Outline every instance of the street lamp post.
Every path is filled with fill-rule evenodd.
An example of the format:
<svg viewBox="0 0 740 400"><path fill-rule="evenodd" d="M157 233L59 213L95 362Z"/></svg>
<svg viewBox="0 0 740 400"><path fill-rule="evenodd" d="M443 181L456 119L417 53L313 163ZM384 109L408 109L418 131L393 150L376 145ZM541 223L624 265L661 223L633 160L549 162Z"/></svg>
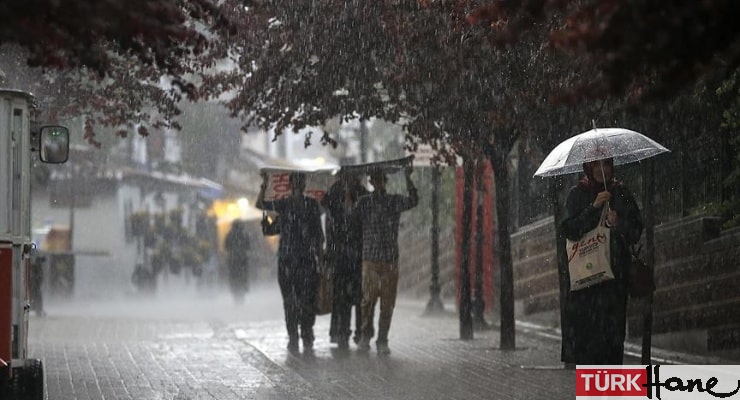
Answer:
<svg viewBox="0 0 740 400"><path fill-rule="evenodd" d="M484 173L480 163L476 176L477 190L476 194L477 200L475 217L476 221L475 272L475 291L472 306L474 328L482 330L490 328L484 317L485 307L485 302L483 296L483 207L485 190L483 182Z"/></svg>
<svg viewBox="0 0 740 400"><path fill-rule="evenodd" d="M432 187L431 198L432 216L431 239L431 274L430 299L426 307L426 314L443 312L445 310L440 298L439 269L439 197L440 175L440 166L432 166Z"/></svg>
<svg viewBox="0 0 740 400"><path fill-rule="evenodd" d="M459 283L460 281L459 304L460 332L460 338L464 340L473 339L473 322L471 310L470 258L471 246L471 232L469 228L472 221L472 186L474 171L470 158L466 157L463 162L463 189L462 230L461 250L462 254L461 261Z"/></svg>

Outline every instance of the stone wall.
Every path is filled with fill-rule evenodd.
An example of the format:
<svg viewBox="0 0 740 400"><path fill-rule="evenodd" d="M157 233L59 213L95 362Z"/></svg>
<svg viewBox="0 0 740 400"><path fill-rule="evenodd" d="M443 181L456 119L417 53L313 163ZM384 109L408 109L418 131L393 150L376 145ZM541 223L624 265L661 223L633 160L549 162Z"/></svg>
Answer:
<svg viewBox="0 0 740 400"><path fill-rule="evenodd" d="M653 334L700 333L706 351L740 348L740 228L721 231L718 218L703 216L692 216L660 225L655 227L656 264L655 271L657 289L655 293L654 308ZM512 253L514 261L515 295L518 305L518 312L523 316L548 315L551 320L558 321L559 300L557 272L554 244L555 237L553 219L551 217L522 228L512 235ZM634 338L642 335L642 325L638 302L632 302L629 323L629 335Z"/></svg>

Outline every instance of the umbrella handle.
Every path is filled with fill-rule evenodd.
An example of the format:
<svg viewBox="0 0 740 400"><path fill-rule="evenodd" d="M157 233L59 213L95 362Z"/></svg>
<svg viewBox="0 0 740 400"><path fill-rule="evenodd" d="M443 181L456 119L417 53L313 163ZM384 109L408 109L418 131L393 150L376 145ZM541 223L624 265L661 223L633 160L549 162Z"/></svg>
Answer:
<svg viewBox="0 0 740 400"><path fill-rule="evenodd" d="M601 224L605 226L606 226L606 217L607 213L610 208L610 205L608 201L607 201L603 210L602 215ZM599 160L601 168L602 180L603 180L604 188L605 191L609 191L607 185L603 168L603 160Z"/></svg>
<svg viewBox="0 0 740 400"><path fill-rule="evenodd" d="M600 168L602 176L602 179L604 186L605 191L608 191L607 183L606 182L605 175L603 169L603 160L600 159L599 161L600 165L601 168Z"/></svg>
<svg viewBox="0 0 740 400"><path fill-rule="evenodd" d="M599 226L602 226L607 227L606 223L607 219L607 214L610 208L609 202L606 202L603 207L601 213L600 221L599 222Z"/></svg>
<svg viewBox="0 0 740 400"><path fill-rule="evenodd" d="M603 169L603 159L600 159L599 161L601 169L602 178L604 186L605 191L608 191L607 183L605 177L605 175ZM595 120L592 119L593 128L594 130L596 129L596 125Z"/></svg>

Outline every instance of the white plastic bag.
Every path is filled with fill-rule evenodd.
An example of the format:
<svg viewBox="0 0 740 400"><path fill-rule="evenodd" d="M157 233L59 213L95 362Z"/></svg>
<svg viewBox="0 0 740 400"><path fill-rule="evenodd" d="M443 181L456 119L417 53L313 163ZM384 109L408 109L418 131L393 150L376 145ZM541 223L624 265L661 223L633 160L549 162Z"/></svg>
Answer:
<svg viewBox="0 0 740 400"><path fill-rule="evenodd" d="M610 229L604 226L605 215L609 205L606 205L599 223L596 228L588 232L578 241L567 241L568 263L570 279L570 290L575 291L592 286L615 278L611 267L610 238Z"/></svg>

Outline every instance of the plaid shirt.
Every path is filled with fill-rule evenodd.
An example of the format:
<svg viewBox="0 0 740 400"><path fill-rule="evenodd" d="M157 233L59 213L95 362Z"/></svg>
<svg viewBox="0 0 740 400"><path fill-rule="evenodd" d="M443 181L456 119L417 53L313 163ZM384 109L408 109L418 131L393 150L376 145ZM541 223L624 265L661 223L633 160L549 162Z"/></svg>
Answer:
<svg viewBox="0 0 740 400"><path fill-rule="evenodd" d="M363 241L362 256L363 261L388 262L397 261L399 257L398 242L398 229L401 212L411 209L418 204L418 196L415 188L411 188L408 196L374 192L359 199L353 213L353 217L358 219L362 226Z"/></svg>

